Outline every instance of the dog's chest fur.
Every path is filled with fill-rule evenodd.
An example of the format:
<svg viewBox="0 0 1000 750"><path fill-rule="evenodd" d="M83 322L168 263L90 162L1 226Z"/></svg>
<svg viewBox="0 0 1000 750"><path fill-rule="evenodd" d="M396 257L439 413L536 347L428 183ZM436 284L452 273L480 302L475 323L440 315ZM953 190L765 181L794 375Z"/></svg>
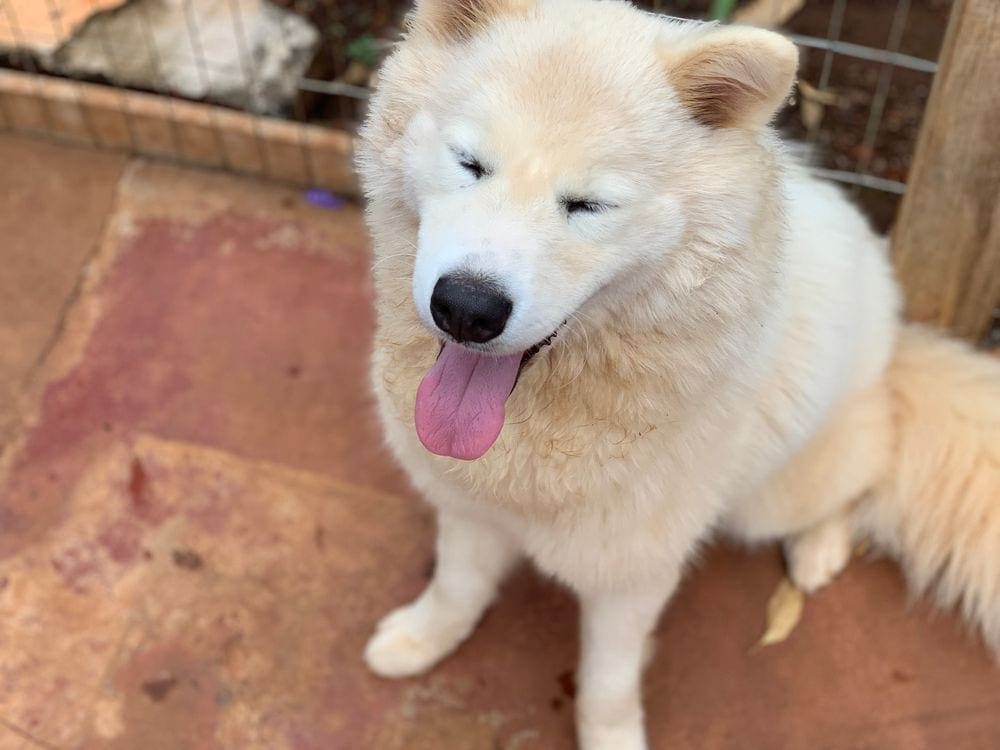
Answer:
<svg viewBox="0 0 1000 750"><path fill-rule="evenodd" d="M739 437L740 408L745 412L756 364L737 354L749 328L759 335L767 317L764 293L751 306L718 316L696 336L656 329L640 333L628 329L628 321L607 317L599 327L584 327L580 320L561 330L554 344L542 350L526 367L507 405L507 420L499 440L480 460L469 462L431 456L417 441L413 420L416 388L433 363L440 344L420 324L400 280L406 278L406 260L380 264L375 273L380 315L373 356L373 383L390 444L405 461L417 484L424 473L444 480L475 502L539 519L627 503L637 496L650 503L650 487L663 486L651 494L685 496L708 494L729 479L723 469L726 451L734 449ZM746 369L746 378L733 377Z"/></svg>

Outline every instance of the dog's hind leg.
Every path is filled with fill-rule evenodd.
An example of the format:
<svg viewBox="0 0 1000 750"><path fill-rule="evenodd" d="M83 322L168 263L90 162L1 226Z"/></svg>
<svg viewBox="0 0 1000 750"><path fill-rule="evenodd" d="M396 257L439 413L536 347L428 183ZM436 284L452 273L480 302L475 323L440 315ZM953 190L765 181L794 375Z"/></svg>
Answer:
<svg viewBox="0 0 1000 750"><path fill-rule="evenodd" d="M502 530L478 520L439 509L438 517L437 556L434 574L430 584L414 602L393 611L381 621L365 649L365 661L374 672L384 677L403 677L419 673L431 667L458 647L472 631L482 614L495 597L497 587L519 556L518 547Z"/></svg>
<svg viewBox="0 0 1000 750"><path fill-rule="evenodd" d="M739 539L754 543L790 538L790 546L795 546L795 539L801 536L807 546L831 546L843 532L837 531L835 519L846 517L855 503L882 481L889 469L892 443L891 413L886 389L880 384L850 397L838 407L812 439L780 469L754 494L730 509L725 521L725 528Z"/></svg>
<svg viewBox="0 0 1000 750"><path fill-rule="evenodd" d="M881 383L849 398L837 408L828 421L804 448L770 479L757 495L731 511L726 521L727 529L740 539L751 542L782 540L790 578L801 590L812 592L828 584L847 564L851 555L854 532L854 509L884 478L889 469L892 444L891 414L887 391Z"/></svg>
<svg viewBox="0 0 1000 750"><path fill-rule="evenodd" d="M789 536L784 543L784 550L789 576L799 589L811 593L828 584L842 571L849 561L852 552L853 530L850 512L843 511L802 532Z"/></svg>

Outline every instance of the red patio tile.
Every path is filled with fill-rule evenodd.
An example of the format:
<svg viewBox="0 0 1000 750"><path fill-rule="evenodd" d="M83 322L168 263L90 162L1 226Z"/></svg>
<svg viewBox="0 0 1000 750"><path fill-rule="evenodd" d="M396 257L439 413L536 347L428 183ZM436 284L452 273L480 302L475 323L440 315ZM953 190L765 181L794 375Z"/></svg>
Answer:
<svg viewBox="0 0 1000 750"><path fill-rule="evenodd" d="M14 408L25 382L51 342L88 257L97 249L105 221L111 211L117 185L126 163L125 157L0 135L0 161L3 177L0 192L0 237L3 243L0 288L0 401L0 450L11 437L18 421L19 410Z"/></svg>
<svg viewBox="0 0 1000 750"><path fill-rule="evenodd" d="M357 208L331 212L303 207L297 193L245 183L221 196L211 194L238 180L149 166L133 171L122 187L121 205L107 236L95 277L72 315L78 330L64 341L48 369L50 378L40 395L36 421L11 456L0 537L0 554L28 542L58 517L81 466L96 449L137 430L222 447L245 456L281 462L370 485L399 489L406 486L384 453L369 403L366 373L372 326L367 252ZM169 197L169 208L148 199Z"/></svg>
<svg viewBox="0 0 1000 750"><path fill-rule="evenodd" d="M18 748L24 731L53 746L91 750L186 747L291 750L569 749L572 745L572 674L576 657L576 606L565 592L525 570L515 575L469 642L428 676L399 682L381 681L365 671L360 652L377 618L419 591L430 569L432 521L381 448L365 383L372 322L365 236L357 209L330 212L308 207L294 191L219 175L144 165L130 171L93 271L29 397L34 419L8 451L0 496L0 750ZM1000 669L952 615L934 613L924 602L908 609L900 576L888 562L855 561L842 578L807 602L802 622L785 643L754 652L767 599L783 573L778 552L717 548L688 576L657 632L658 650L645 679L652 747L733 750L748 748L858 748L979 750L1000 745Z"/></svg>

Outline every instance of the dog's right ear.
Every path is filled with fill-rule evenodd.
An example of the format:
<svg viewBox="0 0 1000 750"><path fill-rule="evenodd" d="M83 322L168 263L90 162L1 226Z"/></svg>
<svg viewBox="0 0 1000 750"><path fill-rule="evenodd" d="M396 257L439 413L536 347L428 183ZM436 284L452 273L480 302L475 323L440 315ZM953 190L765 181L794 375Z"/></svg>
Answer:
<svg viewBox="0 0 1000 750"><path fill-rule="evenodd" d="M682 104L696 120L712 128L733 127L756 127L768 121L785 100L794 81L798 60L797 47L777 33L756 28L731 26L711 29L681 42L660 47L660 56L669 80Z"/></svg>
<svg viewBox="0 0 1000 750"><path fill-rule="evenodd" d="M412 29L428 32L443 42L465 41L471 38L497 18L527 13L535 4L535 0L418 0L410 20Z"/></svg>

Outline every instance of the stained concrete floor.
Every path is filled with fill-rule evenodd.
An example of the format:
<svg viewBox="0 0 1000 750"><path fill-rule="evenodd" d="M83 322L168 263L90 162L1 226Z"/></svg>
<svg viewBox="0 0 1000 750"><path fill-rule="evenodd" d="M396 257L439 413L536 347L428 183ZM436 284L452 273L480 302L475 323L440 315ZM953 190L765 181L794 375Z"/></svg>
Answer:
<svg viewBox="0 0 1000 750"><path fill-rule="evenodd" d="M432 566L432 520L382 447L364 382L372 324L367 245L359 211L315 209L289 188L2 136L0 145L0 750L58 749L478 750L558 750L572 747L573 666L577 649L575 604L560 588L525 569L514 576L471 640L429 676L385 682L366 673L359 654L377 616L418 592ZM954 617L908 601L898 574L889 562L858 558L835 584L807 601L803 620L785 643L756 651L766 601L783 574L778 553L718 547L693 568L658 630L658 651L645 681L653 748L707 749L788 748L979 750L1000 747L1000 669Z"/></svg>

